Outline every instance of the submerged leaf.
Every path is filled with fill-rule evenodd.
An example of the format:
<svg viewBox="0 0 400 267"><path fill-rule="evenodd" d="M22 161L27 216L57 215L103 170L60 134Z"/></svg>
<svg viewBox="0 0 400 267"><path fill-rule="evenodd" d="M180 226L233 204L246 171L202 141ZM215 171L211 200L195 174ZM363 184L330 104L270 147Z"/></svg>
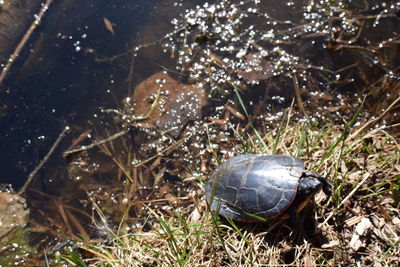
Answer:
<svg viewBox="0 0 400 267"><path fill-rule="evenodd" d="M107 30L111 32L113 36L115 33L113 27L113 25L108 19L104 17L103 20L104 23Z"/></svg>
<svg viewBox="0 0 400 267"><path fill-rule="evenodd" d="M171 78L169 75L163 72L160 72L153 75L142 82L136 87L133 97L134 106L133 107L135 116L140 117L147 117L145 122L156 127L161 130L167 132L176 138L188 122L202 117L202 109L207 103L205 90L202 87L195 85L184 84Z"/></svg>

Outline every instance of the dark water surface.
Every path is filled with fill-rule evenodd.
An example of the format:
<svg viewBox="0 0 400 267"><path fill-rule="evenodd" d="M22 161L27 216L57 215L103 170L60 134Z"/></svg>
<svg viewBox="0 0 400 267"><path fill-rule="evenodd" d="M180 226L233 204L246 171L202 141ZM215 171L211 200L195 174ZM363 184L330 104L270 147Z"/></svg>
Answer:
<svg viewBox="0 0 400 267"><path fill-rule="evenodd" d="M138 36L143 27L148 24L168 26L172 10L179 11L179 7L173 9L171 1L143 0L93 0L89 1L55 1L46 14L44 19L0 88L0 183L11 183L17 188L23 184L27 176L44 156L63 128L68 125L78 132L85 128L86 122L95 116L100 107L115 107L119 105L121 98L126 96L130 89L127 79L129 72L129 61L106 60L113 56L125 53L134 46L137 40L154 40L162 36L156 29L147 32L146 36ZM56 153L58 159L55 164L62 164L60 153ZM108 21L112 24L112 29L107 25Z"/></svg>

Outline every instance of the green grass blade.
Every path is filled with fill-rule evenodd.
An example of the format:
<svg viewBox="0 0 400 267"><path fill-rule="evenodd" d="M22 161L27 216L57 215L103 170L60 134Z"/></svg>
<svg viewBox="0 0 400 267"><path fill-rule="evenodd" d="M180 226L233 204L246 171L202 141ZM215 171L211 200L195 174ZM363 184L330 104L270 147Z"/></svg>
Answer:
<svg viewBox="0 0 400 267"><path fill-rule="evenodd" d="M263 147L260 147L264 150L268 149L267 148L267 146L265 143L263 139L258 132L251 121L249 117L249 113L248 113L245 105L239 91L236 86L234 86L234 90L240 104L250 124L250 125L254 132L256 136L258 143Z"/></svg>
<svg viewBox="0 0 400 267"><path fill-rule="evenodd" d="M62 259L63 260L66 261L74 266L76 266L87 267L86 263L82 260L80 256L74 252L68 249L63 250L68 254L64 254L56 255L56 259L60 264Z"/></svg>
<svg viewBox="0 0 400 267"><path fill-rule="evenodd" d="M337 139L330 147L328 151L324 154L319 164L318 163L318 168L324 163L326 159L330 158L334 152L336 148L340 143L344 142L349 134L351 128L355 123L358 119L359 115L363 108L365 99L365 97L362 102L358 108L350 121L346 124L342 133Z"/></svg>

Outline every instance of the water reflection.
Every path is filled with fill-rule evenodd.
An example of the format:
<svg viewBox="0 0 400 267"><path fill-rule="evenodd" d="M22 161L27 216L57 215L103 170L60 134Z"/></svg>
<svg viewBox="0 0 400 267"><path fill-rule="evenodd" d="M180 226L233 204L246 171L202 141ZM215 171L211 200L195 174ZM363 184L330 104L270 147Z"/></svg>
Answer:
<svg viewBox="0 0 400 267"><path fill-rule="evenodd" d="M95 0L93 1L71 1L54 3L48 11L41 25L8 76L0 91L1 104L0 137L1 160L0 169L0 182L5 183L12 183L17 187L21 185L27 175L44 155L58 134L65 125L72 125L75 130L85 129L85 122L93 117L98 111L99 106L107 107L116 106L127 91L126 79L129 67L113 61L102 62L95 60L93 54L88 53L89 50L106 57L126 52L134 41L139 30L154 16L161 11L154 8L158 1L113 1ZM105 18L113 25L115 34L111 34L104 22Z"/></svg>

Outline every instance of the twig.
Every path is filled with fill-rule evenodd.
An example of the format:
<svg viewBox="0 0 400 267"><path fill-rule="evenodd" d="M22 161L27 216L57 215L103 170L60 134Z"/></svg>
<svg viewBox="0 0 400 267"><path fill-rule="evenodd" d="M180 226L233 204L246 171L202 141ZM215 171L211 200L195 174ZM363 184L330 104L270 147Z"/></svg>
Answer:
<svg viewBox="0 0 400 267"><path fill-rule="evenodd" d="M347 200L351 198L354 194L361 186L371 175L371 173L367 173L365 176L357 185L341 202L337 207L336 209L342 208L341 207ZM327 222L334 214L334 212L333 212L324 220L323 224L327 223Z"/></svg>
<svg viewBox="0 0 400 267"><path fill-rule="evenodd" d="M70 225L68 221L68 217L67 216L63 205L59 203L57 203L57 207L63 221L65 226L67 227L67 235L68 233L71 237L73 234L72 227Z"/></svg>
<svg viewBox="0 0 400 267"><path fill-rule="evenodd" d="M241 120L245 120L245 117L238 111L231 106L227 104L226 107L226 108L230 113L236 117Z"/></svg>
<svg viewBox="0 0 400 267"><path fill-rule="evenodd" d="M79 153L83 151L85 151L101 145L108 142L112 141L128 133L128 130L123 130L107 138L91 144L86 146L83 146L79 148L67 151L64 152L63 155L64 158L67 158L74 154Z"/></svg>
<svg viewBox="0 0 400 267"><path fill-rule="evenodd" d="M89 235L82 224L79 221L71 212L66 209L64 209L65 214L66 214L69 219L79 232L84 239L86 240L90 240L90 236Z"/></svg>
<svg viewBox="0 0 400 267"><path fill-rule="evenodd" d="M168 152L169 150L174 149L184 143L184 138L182 138L171 145L162 150L154 155L136 164L132 164L135 168L139 167L150 161L163 154L164 153Z"/></svg>
<svg viewBox="0 0 400 267"><path fill-rule="evenodd" d="M307 113L304 108L302 99L301 98L300 92L299 85L297 77L297 76L294 72L293 77L293 84L295 96L299 109L303 114L306 118L308 116Z"/></svg>
<svg viewBox="0 0 400 267"><path fill-rule="evenodd" d="M70 128L69 127L65 127L52 146L49 151L39 164L37 166L29 175L27 180L23 186L19 191L18 194L20 195L24 193L28 185L29 185L36 174L43 166L48 160L50 156L54 153L55 150L62 140L65 135L69 132Z"/></svg>
<svg viewBox="0 0 400 267"><path fill-rule="evenodd" d="M382 119L399 101L400 103L400 97L399 97L393 101L391 105L379 116L376 118L370 120L361 127L351 135L348 137L346 141L349 141L353 139L357 136L364 130L369 127L371 127L376 123Z"/></svg>
<svg viewBox="0 0 400 267"><path fill-rule="evenodd" d="M356 62L358 63L354 63L350 65L344 67L335 71L335 72L339 73L354 67L358 66L360 63Z"/></svg>
<svg viewBox="0 0 400 267"><path fill-rule="evenodd" d="M47 0L45 4L43 4L39 14L35 15L35 19L15 49L13 53L8 60L0 75L0 84L1 84L18 56L25 45L27 41L28 41L35 29L39 26L42 19L51 4L52 4L53 0Z"/></svg>

